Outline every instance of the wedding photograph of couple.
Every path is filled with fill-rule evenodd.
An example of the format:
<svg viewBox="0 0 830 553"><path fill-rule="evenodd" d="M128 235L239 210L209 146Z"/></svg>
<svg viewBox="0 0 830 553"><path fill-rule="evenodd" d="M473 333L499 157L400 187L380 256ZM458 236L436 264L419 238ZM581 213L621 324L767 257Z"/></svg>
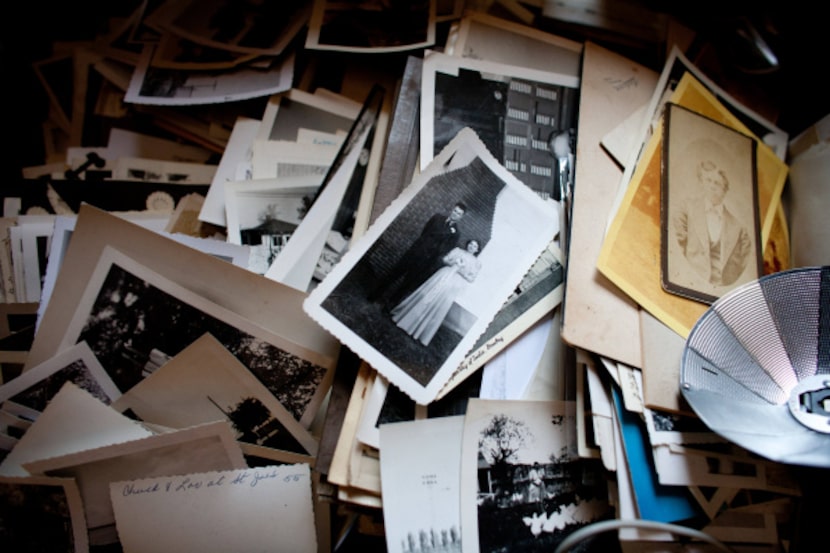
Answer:
<svg viewBox="0 0 830 553"><path fill-rule="evenodd" d="M474 132L467 128L435 159L430 170L421 173L404 193L352 247L327 280L314 290L303 307L334 334L343 334L348 346L369 357L393 383L401 387L412 397L433 389L432 396L450 378L557 231L548 210L556 210L552 201L545 201L496 163ZM433 400L422 395L420 404Z"/></svg>
<svg viewBox="0 0 830 553"><path fill-rule="evenodd" d="M409 247L385 254L382 243L378 243L373 255L358 267L326 301L326 307L333 309L343 318L354 319L354 328L363 338L388 356L392 356L418 380L425 384L432 375L426 370L440 366L448 354L458 345L471 323L472 314L457 304L456 300L467 288L473 285L481 269L482 238L462 238L471 232L461 223L469 223L469 209L464 202L458 201L448 209L435 211L419 231L412 234L415 238ZM357 316L355 308L363 312ZM377 268L371 267L373 260Z"/></svg>

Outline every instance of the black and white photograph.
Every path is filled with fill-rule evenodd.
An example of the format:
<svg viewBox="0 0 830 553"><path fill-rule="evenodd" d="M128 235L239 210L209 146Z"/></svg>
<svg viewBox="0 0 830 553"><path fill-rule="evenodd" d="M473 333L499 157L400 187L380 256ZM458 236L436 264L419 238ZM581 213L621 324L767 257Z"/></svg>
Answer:
<svg viewBox="0 0 830 553"><path fill-rule="evenodd" d="M550 311L560 303L562 298L564 273L560 250L552 241L522 279L486 331L479 339L475 347L480 348L495 336L499 334L528 310L540 308L545 311L536 315L533 321L535 323L541 315ZM521 329L526 330L527 326Z"/></svg>
<svg viewBox="0 0 830 553"><path fill-rule="evenodd" d="M239 267L249 268L250 253L246 247L224 241L196 237L176 232L169 232L165 230L170 220L170 215L160 212L145 211L120 213L119 217L143 227L168 237L173 240L228 262ZM72 216L56 216L50 244L49 252L40 300L37 306L37 322L38 326L47 307L71 237L73 233L77 217Z"/></svg>
<svg viewBox="0 0 830 553"><path fill-rule="evenodd" d="M461 461L461 442L464 420L464 416L450 416L426 420L392 422L381 425L379 431L382 454L380 458L380 475L382 488L396 490L396 500L384 505L383 513L387 552L394 553L434 552L439 553L461 553L460 499L459 488Z"/></svg>
<svg viewBox="0 0 830 553"><path fill-rule="evenodd" d="M227 239L229 243L245 245L250 248L249 268L259 274L264 274L268 269L307 213L321 183L321 178L312 174L292 178L274 179L258 179L246 181L229 181L225 183L225 199Z"/></svg>
<svg viewBox="0 0 830 553"><path fill-rule="evenodd" d="M361 105L347 96L328 91L324 92L319 90L313 93L294 88L270 98L264 110L256 138L259 141L287 141L296 142L301 129L309 129L334 134L346 134L360 113Z"/></svg>
<svg viewBox="0 0 830 553"><path fill-rule="evenodd" d="M544 198L560 199L565 175L560 174L558 159L566 159L575 152L579 76L553 73L483 60L451 56L438 52L430 52L424 57L420 117L421 137L421 170L463 128L468 127L474 130L494 157L518 179Z"/></svg>
<svg viewBox="0 0 830 553"><path fill-rule="evenodd" d="M198 44L217 49L263 56L276 56L281 54L308 21L311 9L306 0L286 0L279 2L261 2L250 0L241 2L229 0L188 0L181 2L168 2L149 15L146 21L158 29L186 38Z"/></svg>
<svg viewBox="0 0 830 553"><path fill-rule="evenodd" d="M34 420L67 381L72 382L105 404L110 404L122 394L97 360L86 342L81 341L46 361L23 372L18 376L0 386L0 410L7 411Z"/></svg>
<svg viewBox="0 0 830 553"><path fill-rule="evenodd" d="M754 139L722 124L676 104L667 103L664 118L663 158L661 180L661 267L662 285L666 291L709 304L730 290L756 279L763 274L756 169L756 143Z"/></svg>
<svg viewBox="0 0 830 553"><path fill-rule="evenodd" d="M215 104L232 101L246 100L285 92L291 88L295 64L295 58L293 54L274 59L266 70L242 66L224 70L200 71L151 67L150 63L153 46L146 46L139 63L133 73L123 100L134 104L177 106Z"/></svg>
<svg viewBox="0 0 830 553"><path fill-rule="evenodd" d="M148 0L59 2L29 1L12 4L0 45L9 96L7 155L0 221L0 553L8 549L88 553L358 553L714 553L807 553L826 541L830 480L813 474L830 466L830 375L830 338L815 340L830 324L830 106L821 64L829 26L818 2L712 2L565 0ZM791 437L807 445L797 467L781 454L783 438L762 459L712 428L685 373L707 382L729 369L759 369L762 382L741 396L773 398ZM55 523L3 488L33 476L74 481L84 544L44 536ZM709 309L720 329L780 330L771 341L757 331L701 370L701 342L685 344ZM792 313L756 313L731 298L744 289L791 308ZM32 520L21 537L8 538L7 512L20 504ZM768 278L787 271L803 277L780 299L767 294L791 284ZM32 492L31 498L65 514L60 498ZM755 435L769 435L774 419L757 416ZM721 422L737 420L729 397ZM807 274L803 261L827 266Z"/></svg>
<svg viewBox="0 0 830 553"><path fill-rule="evenodd" d="M425 405L433 400L558 230L555 202L542 200L496 161L471 129L465 129L403 192L352 247L325 280L313 290L303 306L310 315L417 402Z"/></svg>
<svg viewBox="0 0 830 553"><path fill-rule="evenodd" d="M341 2L326 0L314 0L305 43L306 49L352 52L393 52L415 50L434 45L436 36L436 0L349 0Z"/></svg>
<svg viewBox="0 0 830 553"><path fill-rule="evenodd" d="M368 93L360 112L344 139L321 184L303 221L292 235L264 276L305 292L313 289L324 279L349 248L359 211L368 204L369 195L364 193L364 185L370 172L370 166L375 166L381 153L375 146L376 132L382 132L379 123L386 90L376 83Z"/></svg>
<svg viewBox="0 0 830 553"><path fill-rule="evenodd" d="M608 491L601 464L595 459L581 459L577 454L577 444L574 403L565 401L497 400L471 399L465 416L462 442L461 499L462 542L464 552L496 552L508 549L527 551L552 551L571 532L589 523L611 516Z"/></svg>
<svg viewBox="0 0 830 553"><path fill-rule="evenodd" d="M328 370L294 354L284 340L166 279L109 246L104 250L61 342L63 348L85 340L122 394L129 390L208 331L253 373L296 420L309 425L326 393L333 376Z"/></svg>
<svg viewBox="0 0 830 553"><path fill-rule="evenodd" d="M310 432L301 426L260 381L214 337L208 333L200 337L172 359L137 384L112 403L112 408L123 413L130 412L143 421L169 428L181 429L223 418L230 422L240 442L301 455L314 455L317 450L317 442Z"/></svg>
<svg viewBox="0 0 830 553"><path fill-rule="evenodd" d="M95 335L97 346L86 340L122 392L124 382L119 383L110 364L120 367L127 384L140 378L145 363L150 369L209 330L206 325L218 325L217 337L224 336L232 345L226 344L264 383L289 411L306 425L315 418L332 382L339 344L323 329L303 313L302 305L305 295L266 279L246 269L91 206L82 205L49 302L27 356L24 370L45 360L80 340L82 331ZM110 289L104 290L97 308L95 302L108 273L113 249L131 261L128 271L118 267L113 270ZM142 351L136 356L121 347L131 338L137 338ZM91 313L102 315L84 331ZM142 329L132 336L119 333L125 328ZM185 315L189 324L182 324L176 317ZM115 331L108 340L107 328Z"/></svg>
<svg viewBox="0 0 830 553"><path fill-rule="evenodd" d="M59 478L35 476L13 478L0 476L0 541L5 551L47 551L55 553L86 553L89 549L89 545L82 503L77 484L70 478Z"/></svg>

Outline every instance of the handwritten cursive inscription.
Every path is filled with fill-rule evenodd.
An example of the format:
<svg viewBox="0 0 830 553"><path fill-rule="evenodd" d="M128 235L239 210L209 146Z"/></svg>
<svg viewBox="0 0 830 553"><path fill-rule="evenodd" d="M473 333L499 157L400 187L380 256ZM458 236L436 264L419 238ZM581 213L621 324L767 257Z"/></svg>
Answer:
<svg viewBox="0 0 830 553"><path fill-rule="evenodd" d="M480 348L464 360L454 372L451 379L463 371L470 367L478 360L493 348L504 342L504 338L500 336L496 336L496 337L487 342Z"/></svg>
<svg viewBox="0 0 830 553"><path fill-rule="evenodd" d="M281 466L262 469L240 471L232 474L213 474L209 476L192 475L144 484L132 482L124 485L121 492L124 497L161 493L183 493L208 488L231 486L244 486L255 487L266 481L297 482L307 479L307 473L299 472L288 466Z"/></svg>

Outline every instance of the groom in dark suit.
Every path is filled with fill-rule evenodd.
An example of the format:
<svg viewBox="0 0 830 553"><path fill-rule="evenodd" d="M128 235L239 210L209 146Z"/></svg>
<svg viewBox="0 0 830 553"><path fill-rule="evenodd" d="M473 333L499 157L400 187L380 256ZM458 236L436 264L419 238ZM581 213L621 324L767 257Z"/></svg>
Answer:
<svg viewBox="0 0 830 553"><path fill-rule="evenodd" d="M385 305L395 305L415 289L436 270L441 266L443 257L458 243L458 223L466 212L466 205L458 201L453 207L449 214L435 214L425 224L419 236L396 263L390 272L390 277L380 282L369 296L369 301L376 301L386 297Z"/></svg>

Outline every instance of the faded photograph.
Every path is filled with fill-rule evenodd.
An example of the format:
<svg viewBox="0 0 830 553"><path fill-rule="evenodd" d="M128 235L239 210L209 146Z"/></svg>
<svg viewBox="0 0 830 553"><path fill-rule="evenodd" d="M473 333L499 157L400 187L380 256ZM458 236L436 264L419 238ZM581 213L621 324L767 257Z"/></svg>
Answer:
<svg viewBox="0 0 830 553"><path fill-rule="evenodd" d="M731 288L760 276L760 264L757 197L755 173L755 144L752 139L718 123L674 104L667 104L664 143L665 161L662 180L663 200L667 209L664 214L664 267L663 282L667 290L709 303Z"/></svg>

